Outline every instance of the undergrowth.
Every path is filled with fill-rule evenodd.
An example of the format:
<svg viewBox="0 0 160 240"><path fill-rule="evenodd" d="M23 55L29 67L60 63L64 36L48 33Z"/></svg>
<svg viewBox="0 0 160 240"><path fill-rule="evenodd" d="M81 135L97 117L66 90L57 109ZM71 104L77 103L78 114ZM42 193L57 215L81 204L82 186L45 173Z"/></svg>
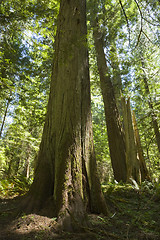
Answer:
<svg viewBox="0 0 160 240"><path fill-rule="evenodd" d="M28 191L32 181L32 179L28 179L25 177L21 175L14 177L12 177L5 179L0 180L0 198L6 198L13 197L25 194Z"/></svg>
<svg viewBox="0 0 160 240"><path fill-rule="evenodd" d="M110 212L109 216L90 214L88 218L91 224L89 228L85 229L84 233L69 233L63 232L58 234L54 239L63 239L67 240L72 239L77 240L86 239L107 240L111 239L126 240L160 240L160 214L159 210L160 194L160 184L158 183L144 182L139 186L133 182L130 184L117 183L113 183L103 184L102 186L105 198ZM23 195L28 191L31 181L30 181L20 175L18 178L12 178L5 180L0 180L0 198L11 198L18 195ZM53 239L53 235L52 231L49 226L47 231L38 231L35 236L38 239L48 239ZM27 222L27 219L32 216L25 215L25 219L22 215L21 220L21 224ZM25 232L26 236L24 239L30 239L30 233ZM40 215L38 222L42 221ZM28 227L24 226L24 230ZM2 203L2 210L4 206ZM15 202L12 204L16 204L16 200ZM36 221L33 222L36 224Z"/></svg>

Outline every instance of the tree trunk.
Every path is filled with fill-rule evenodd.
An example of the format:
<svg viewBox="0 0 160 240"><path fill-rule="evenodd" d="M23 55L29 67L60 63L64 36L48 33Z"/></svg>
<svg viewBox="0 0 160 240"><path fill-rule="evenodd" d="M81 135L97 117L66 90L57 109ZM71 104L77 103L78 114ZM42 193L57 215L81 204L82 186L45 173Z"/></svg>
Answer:
<svg viewBox="0 0 160 240"><path fill-rule="evenodd" d="M104 103L104 107L105 113L109 144L110 154L113 170L115 179L118 181L122 181L121 180L125 182L127 179L126 163L125 150L124 136L122 128L119 114L114 94L113 86L111 80L106 62L105 56L103 48L103 41L102 37L103 35L99 29L98 23L96 21L92 24L93 26L93 33L96 51L97 53L97 61L100 78L100 81L103 99Z"/></svg>
<svg viewBox="0 0 160 240"><path fill-rule="evenodd" d="M4 126L6 117L7 115L8 110L10 102L10 98L9 100L8 98L5 111L2 122L0 132L0 138L1 138Z"/></svg>
<svg viewBox="0 0 160 240"><path fill-rule="evenodd" d="M130 104L130 99L129 97L126 103L125 98L122 98L123 119L124 125L125 134L126 152L127 173L127 180L129 183L131 177L139 183L140 181L139 163L137 157L137 149L136 149L134 133L132 121L131 111Z"/></svg>
<svg viewBox="0 0 160 240"><path fill-rule="evenodd" d="M132 116L133 122L134 134L135 136L136 144L138 155L140 165L141 177L141 181L147 180L151 180L149 174L145 161L143 151L141 144L141 142L139 132L136 121L136 119L134 111L133 112Z"/></svg>
<svg viewBox="0 0 160 240"><path fill-rule="evenodd" d="M23 175L28 179L30 175L30 147L28 143L27 150L27 154L24 165Z"/></svg>
<svg viewBox="0 0 160 240"><path fill-rule="evenodd" d="M10 161L9 160L9 165L7 171L7 177L10 178L12 170L12 167L14 160L12 157Z"/></svg>
<svg viewBox="0 0 160 240"><path fill-rule="evenodd" d="M117 106L118 106L119 113L122 114L121 98L123 86L122 83L121 74L119 66L119 64L117 52L116 45L114 40L112 40L112 43L110 47L110 58L111 64L113 71L112 83L113 83L114 92Z"/></svg>
<svg viewBox="0 0 160 240"><path fill-rule="evenodd" d="M85 0L62 0L60 6L55 46L55 53L53 71L46 119L38 157L38 164L35 173L35 177L27 198L28 210L38 210L42 208L47 200L51 199L50 214L58 217L63 229L71 230L75 228L76 219L82 225L85 221L86 207L90 210L98 213L102 212L107 213L106 205L102 193L99 180L97 174L93 142L91 115L91 110L90 87L89 74L88 55L86 37L87 33L86 24L86 5Z"/></svg>
<svg viewBox="0 0 160 240"><path fill-rule="evenodd" d="M149 98L148 101L149 107L151 110L151 115L153 127L155 133L157 145L159 153L160 153L160 133L158 124L157 119L157 117L154 110L153 103L151 97L149 88L147 79L146 74L144 68L145 70L145 64L143 58L141 61L143 72L143 79L145 87L146 93L147 94Z"/></svg>

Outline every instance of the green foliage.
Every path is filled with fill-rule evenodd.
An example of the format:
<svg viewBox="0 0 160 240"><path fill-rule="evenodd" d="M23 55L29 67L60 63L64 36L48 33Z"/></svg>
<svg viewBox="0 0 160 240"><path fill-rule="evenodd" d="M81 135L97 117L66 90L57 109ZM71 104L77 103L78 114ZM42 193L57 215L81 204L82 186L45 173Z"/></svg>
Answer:
<svg viewBox="0 0 160 240"><path fill-rule="evenodd" d="M41 1L43 2L29 0L27 1L20 1L16 2L11 0L9 1L2 1L0 8L0 19L2 20L0 24L1 33L0 46L0 100L1 107L0 124L2 123L6 108L6 103L9 99L10 101L4 126L2 133L2 139L0 146L3 150L3 164L0 165L0 169L7 175L14 175L19 172L22 174L25 170L27 161L29 162L30 170L30 174L33 175L34 167L34 160L36 156L40 142L43 127L46 111L46 107L48 99L53 57L53 46L56 27L55 20L56 22L59 6L59 2L53 0L51 1Z"/></svg>
<svg viewBox="0 0 160 240"><path fill-rule="evenodd" d="M95 149L97 161L98 169L101 182L107 182L111 180L113 172L112 172L110 156L109 155L108 140L106 126L104 112L104 107L102 103L101 97L94 95L96 96L92 96L92 105L93 125L93 129L94 137Z"/></svg>
<svg viewBox="0 0 160 240"><path fill-rule="evenodd" d="M1 179L3 175L6 168L6 161L5 148L4 147L0 147L0 177Z"/></svg>
<svg viewBox="0 0 160 240"><path fill-rule="evenodd" d="M54 50L54 44L59 6L60 1L50 0L41 1L33 0L22 1L6 0L2 0L0 7L0 29L1 33L0 44L0 125L2 125L7 103L9 100L9 106L0 144L0 177L9 174L13 176L18 172L22 174L28 160L30 168L30 174L33 175L34 161L37 154L38 150L44 123L49 92L49 87L51 75ZM151 97L159 126L160 124L160 84L159 80L160 76L159 67L159 12L160 10L158 1L139 1L137 5L135 0L122 1L123 9L118 1L105 0L107 1L98 0L100 1L87 1L88 7L87 17L88 31L88 44L90 60L91 91L92 97L92 107L94 138L98 167L102 182L109 181L113 178L110 160L106 128L104 113L97 67L95 49L92 34L92 27L90 23L90 19L93 11L98 13L98 20L100 25L105 47L106 59L110 75L115 88L123 92L123 94L131 97L132 108L135 110L144 153L146 162L153 179L159 180L159 152L158 154L151 118L152 111L148 106L148 99ZM145 70L148 81L150 92L150 97L146 94L143 82L143 70L140 62L142 55L145 60Z"/></svg>
<svg viewBox="0 0 160 240"><path fill-rule="evenodd" d="M18 175L18 176L7 179L2 179L0 182L0 198L6 198L21 195L25 194L29 189L30 185L32 181L32 179L27 179L23 176L22 175Z"/></svg>

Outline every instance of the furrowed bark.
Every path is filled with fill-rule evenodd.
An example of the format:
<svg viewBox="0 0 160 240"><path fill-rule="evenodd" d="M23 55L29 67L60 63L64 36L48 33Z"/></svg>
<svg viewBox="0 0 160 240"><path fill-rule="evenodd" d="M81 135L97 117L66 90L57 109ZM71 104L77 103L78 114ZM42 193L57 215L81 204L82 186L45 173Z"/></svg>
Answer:
<svg viewBox="0 0 160 240"><path fill-rule="evenodd" d="M101 189L97 174L95 157L94 152L92 126L91 110L90 87L88 55L86 36L87 35L86 22L86 4L85 0L62 0L60 6L55 46L55 51L53 71L50 90L50 94L45 124L35 174L35 178L28 195L29 209L42 209L45 203L50 199L50 215L58 216L58 221L64 230L70 231L79 229L79 225L86 225L86 213L87 209L94 212L98 212L107 213L106 206Z"/></svg>
<svg viewBox="0 0 160 240"><path fill-rule="evenodd" d="M104 104L105 115L107 128L109 145L111 161L113 169L115 179L118 181L123 181L124 183L127 179L126 163L125 148L124 136L123 131L121 126L120 117L116 103L113 87L109 73L105 57L102 35L101 31L99 29L98 22L94 21L92 25L93 25L93 33L96 51L97 53L97 61L100 78L100 81L102 93Z"/></svg>

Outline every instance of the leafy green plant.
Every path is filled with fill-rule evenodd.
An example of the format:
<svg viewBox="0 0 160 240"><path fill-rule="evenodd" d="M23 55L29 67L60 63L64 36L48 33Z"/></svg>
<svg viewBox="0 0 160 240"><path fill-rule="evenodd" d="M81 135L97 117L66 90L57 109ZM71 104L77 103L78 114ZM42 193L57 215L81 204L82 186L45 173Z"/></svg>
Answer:
<svg viewBox="0 0 160 240"><path fill-rule="evenodd" d="M30 185L32 181L31 179L27 180L24 176L20 175L19 176L10 178L8 179L2 179L0 182L0 197L7 197L21 195L25 194L29 189Z"/></svg>

